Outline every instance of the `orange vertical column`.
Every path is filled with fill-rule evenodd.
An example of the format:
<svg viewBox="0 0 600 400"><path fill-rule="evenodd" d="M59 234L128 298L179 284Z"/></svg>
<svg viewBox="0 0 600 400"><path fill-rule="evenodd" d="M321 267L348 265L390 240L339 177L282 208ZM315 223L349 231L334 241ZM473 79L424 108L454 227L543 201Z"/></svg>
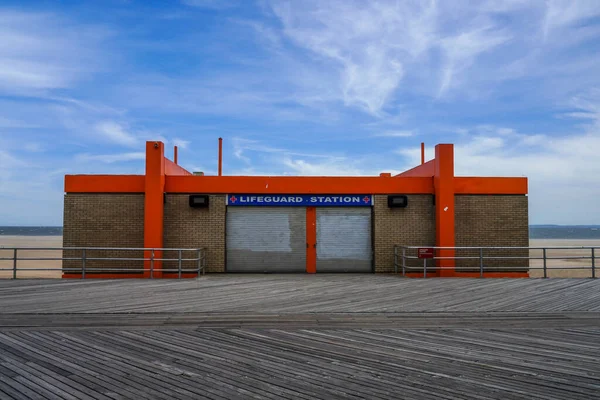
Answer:
<svg viewBox="0 0 600 400"><path fill-rule="evenodd" d="M312 274L316 273L316 207L306 207L306 244L307 248L306 253L306 272Z"/></svg>
<svg viewBox="0 0 600 400"><path fill-rule="evenodd" d="M164 208L165 169L164 154L164 144L161 142L146 142L146 160L144 226L144 248L163 248ZM162 261L154 261L153 266L153 277L158 278L162 277ZM143 277L150 277L151 261L145 261L144 266L145 272ZM162 258L162 251L155 251L154 258ZM146 251L144 255L146 259L151 257L151 251Z"/></svg>
<svg viewBox="0 0 600 400"><path fill-rule="evenodd" d="M435 147L435 164L434 181L435 201L436 223L436 247L455 247L455 239L454 174L454 149L452 144L440 144ZM449 260L438 260L437 265L443 268L450 268L440 270L439 276L454 276L455 261L451 259ZM437 255L441 257L454 257L455 250L440 250Z"/></svg>

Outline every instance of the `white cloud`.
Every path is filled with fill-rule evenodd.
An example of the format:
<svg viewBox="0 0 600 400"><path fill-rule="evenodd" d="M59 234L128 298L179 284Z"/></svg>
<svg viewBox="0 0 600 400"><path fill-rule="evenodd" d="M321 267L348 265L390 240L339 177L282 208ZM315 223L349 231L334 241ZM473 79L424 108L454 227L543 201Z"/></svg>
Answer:
<svg viewBox="0 0 600 400"><path fill-rule="evenodd" d="M331 1L303 0L294 1L270 0L273 11L283 25L282 36L309 55L320 68L322 82L337 82L337 88L332 86L337 101L342 100L346 106L357 107L378 118L389 117L391 106L403 101L406 94L419 93L434 98L448 97L452 94L465 93L472 97L489 97L502 81L531 76L541 77L552 73L566 75L560 85L539 85L545 90L551 91L571 89L585 86L584 80L599 66L598 60L592 61L589 55L566 53L576 42L598 40L599 28L581 23L600 14L597 0L533 1L504 0L470 1L377 1L335 0ZM543 30L562 30L549 41L543 42ZM263 35L273 43L280 42L272 29ZM279 44L277 54L283 51Z"/></svg>
<svg viewBox="0 0 600 400"><path fill-rule="evenodd" d="M490 51L510 39L511 35L491 18L482 18L482 15L497 13L500 5L493 2L482 3L476 14L471 3L456 2L448 3L432 1L409 2L381 1L367 3L355 1L332 1L328 2L310 1L286 2L272 1L274 13L281 19L284 34L298 46L310 51L320 59L328 61L327 66L337 69L341 97L346 105L360 107L370 114L381 117L387 104L395 99L395 94L403 89L402 84L407 74L416 77L424 73L425 87L432 86L432 77L440 81L432 95L439 97L451 89L464 84L467 72L480 55ZM506 1L499 9L508 10L517 7ZM443 56L443 63L436 65L440 51Z"/></svg>
<svg viewBox="0 0 600 400"><path fill-rule="evenodd" d="M4 173L0 174L0 178L11 169L15 167L21 167L27 164L26 163L12 155L8 152L0 149L0 170Z"/></svg>
<svg viewBox="0 0 600 400"><path fill-rule="evenodd" d="M533 223L547 222L569 224L583 224L590 223L589 217L600 214L600 178L600 165L596 148L600 148L600 131L557 138L535 134L535 140L527 136L521 141L522 145L512 147L506 144L489 151L480 151L475 143L465 143L456 147L456 172L461 175L526 176L529 180L530 196L530 215Z"/></svg>
<svg viewBox="0 0 600 400"><path fill-rule="evenodd" d="M463 73L472 65L480 54L491 50L495 47L504 43L510 39L510 35L505 32L499 31L489 27L479 28L450 37L445 38L441 40L441 47L445 55L445 63L442 68L442 78L438 93L438 97L446 93L456 82L459 74L464 75Z"/></svg>
<svg viewBox="0 0 600 400"><path fill-rule="evenodd" d="M107 154L95 155L84 153L76 156L76 160L80 162L88 162L99 161L105 163L113 163L133 161L141 160L145 160L145 152L128 152L130 153Z"/></svg>
<svg viewBox="0 0 600 400"><path fill-rule="evenodd" d="M548 0L547 2L544 25L544 33L547 37L552 31L574 24L583 19L591 19L600 15L600 8L597 0Z"/></svg>
<svg viewBox="0 0 600 400"><path fill-rule="evenodd" d="M364 170L352 164L351 160L344 158L334 158L318 162L312 162L301 159L294 159L290 157L284 157L283 162L286 174L305 176L359 176L366 175Z"/></svg>
<svg viewBox="0 0 600 400"><path fill-rule="evenodd" d="M283 23L285 35L295 42L298 46L306 48L321 58L331 62L339 71L339 88L343 101L348 105L355 105L374 115L380 115L383 107L398 87L405 73L405 63L417 57L430 46L433 34L432 30L436 11L435 1L410 4L406 2L373 2L363 6L353 1L331 1L327 2L309 1L307 2L273 2L273 10Z"/></svg>
<svg viewBox="0 0 600 400"><path fill-rule="evenodd" d="M587 91L586 93L576 96L570 101L570 105L579 110L576 112L569 113L566 115L577 118L589 119L598 124L600 124L600 89L596 88Z"/></svg>
<svg viewBox="0 0 600 400"><path fill-rule="evenodd" d="M600 113L596 112L600 99L592 94L576 98L571 102L585 108L580 110L584 117L594 122L583 130L565 135L549 134L523 134L511 128L482 125L471 128L463 128L463 132L455 146L455 176L506 176L527 177L529 181L529 202L531 223L584 224L594 223L593 216L600 215L600 164L598 160L598 150L600 146ZM414 165L420 161L420 150L416 148L398 150L398 154L403 155L407 166Z"/></svg>
<svg viewBox="0 0 600 400"><path fill-rule="evenodd" d="M239 159L247 161L250 160L244 155L249 152L260 153L276 154L292 156L297 156L315 158L333 158L332 154L309 153L296 151L264 145L261 141L257 140L240 138L241 137L234 137L232 141L234 150L234 156Z"/></svg>
<svg viewBox="0 0 600 400"><path fill-rule="evenodd" d="M123 126L117 123L109 121L104 121L106 122L99 123L96 127L97 132L110 142L121 145L131 147L136 147L141 145L139 140L132 134L126 131Z"/></svg>
<svg viewBox="0 0 600 400"><path fill-rule="evenodd" d="M40 127L40 125L34 124L24 121L8 118L0 116L0 128L14 128L21 129L36 128Z"/></svg>
<svg viewBox="0 0 600 400"><path fill-rule="evenodd" d="M176 146L180 149L187 149L190 143L191 143L190 141L177 138L176 137L173 141L174 146Z"/></svg>
<svg viewBox="0 0 600 400"><path fill-rule="evenodd" d="M243 161L243 168L234 168L233 173L244 175L276 175L321 176L376 176L383 171L397 173L401 171L388 170L388 157L379 155L375 156L370 154L349 156L344 154L336 154L332 152L315 153L305 152L295 149L276 148L265 145L260 141L234 138L233 154L238 160Z"/></svg>
<svg viewBox="0 0 600 400"><path fill-rule="evenodd" d="M406 130L401 130L399 131L386 131L379 133L377 133L370 136L375 137L380 137L399 138L406 138L415 136L415 132L414 131Z"/></svg>
<svg viewBox="0 0 600 400"><path fill-rule="evenodd" d="M230 8L239 5L239 2L236 0L182 0L182 4L189 6L202 8L215 9L217 10Z"/></svg>
<svg viewBox="0 0 600 400"><path fill-rule="evenodd" d="M87 77L90 73L99 69L103 62L95 50L108 35L108 31L84 26L77 26L55 15L48 13L30 13L0 8L0 35L2 42L0 49L0 93L39 95L45 91L69 87L79 80Z"/></svg>
<svg viewBox="0 0 600 400"><path fill-rule="evenodd" d="M30 143L26 143L23 145L23 149L26 151L34 153L39 153L44 151L44 147L41 143L37 143L31 142Z"/></svg>

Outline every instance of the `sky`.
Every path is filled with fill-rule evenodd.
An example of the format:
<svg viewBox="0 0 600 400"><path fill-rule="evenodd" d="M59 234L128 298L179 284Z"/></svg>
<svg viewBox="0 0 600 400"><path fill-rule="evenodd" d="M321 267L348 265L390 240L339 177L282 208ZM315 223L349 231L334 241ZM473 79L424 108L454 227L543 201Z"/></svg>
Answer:
<svg viewBox="0 0 600 400"><path fill-rule="evenodd" d="M224 137L224 175L377 175L381 172L400 172L420 164L420 142L426 142L428 160L436 143L455 143L455 174L461 176L528 176L530 224L600 224L600 3L596 0L383 1L341 0L193 0L3 1L0 5L0 225L62 225L64 174L144 174L144 141L164 140L169 158L178 144L180 164L189 170L217 174L217 137Z"/></svg>

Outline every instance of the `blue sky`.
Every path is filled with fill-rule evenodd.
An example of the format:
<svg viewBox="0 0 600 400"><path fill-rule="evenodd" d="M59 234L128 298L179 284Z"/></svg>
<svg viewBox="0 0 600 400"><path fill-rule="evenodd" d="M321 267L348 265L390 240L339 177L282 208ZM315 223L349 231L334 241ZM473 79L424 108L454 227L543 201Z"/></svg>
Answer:
<svg viewBox="0 0 600 400"><path fill-rule="evenodd" d="M419 142L427 142L429 159L436 142L456 143L456 175L527 176L530 180L530 223L600 224L600 6L598 1L519 1L513 0L467 1L239 0L125 1L3 1L0 10L0 225L61 225L64 174L111 173L144 173L144 140L163 140L169 147L180 145L180 163L189 170L217 173L217 137L224 137L224 174L258 175L376 175L382 172L399 172L419 164Z"/></svg>

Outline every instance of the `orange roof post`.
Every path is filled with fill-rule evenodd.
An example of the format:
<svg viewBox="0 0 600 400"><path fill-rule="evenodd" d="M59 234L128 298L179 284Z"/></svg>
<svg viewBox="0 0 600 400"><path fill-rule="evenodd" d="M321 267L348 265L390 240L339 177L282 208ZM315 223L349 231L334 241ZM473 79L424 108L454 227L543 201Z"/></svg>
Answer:
<svg viewBox="0 0 600 400"><path fill-rule="evenodd" d="M454 174L454 148L452 144L440 144L435 147L434 190L435 195L436 229L436 247L455 247L455 239ZM443 268L450 268L440 270L439 276L453 276L455 271L455 263L454 259L441 260L437 261L437 266ZM454 257L456 251L452 250L438 250L437 257Z"/></svg>
<svg viewBox="0 0 600 400"><path fill-rule="evenodd" d="M423 141L421 144L421 165L425 164L425 144Z"/></svg>
<svg viewBox="0 0 600 400"><path fill-rule="evenodd" d="M178 146L174 146L174 157L173 162L176 164L178 164Z"/></svg>
<svg viewBox="0 0 600 400"><path fill-rule="evenodd" d="M144 232L144 248L163 248L163 238L165 171L164 144L161 142L146 142L146 164L145 187ZM158 278L162 277L162 261L153 261L153 277ZM151 261L144 261L144 268L146 270L143 277L150 277ZM162 258L162 251L154 251L154 258ZM151 258L151 251L145 251L144 258Z"/></svg>
<svg viewBox="0 0 600 400"><path fill-rule="evenodd" d="M224 139L220 138L217 140L219 141L218 152L218 176L222 176L222 144L223 140Z"/></svg>

